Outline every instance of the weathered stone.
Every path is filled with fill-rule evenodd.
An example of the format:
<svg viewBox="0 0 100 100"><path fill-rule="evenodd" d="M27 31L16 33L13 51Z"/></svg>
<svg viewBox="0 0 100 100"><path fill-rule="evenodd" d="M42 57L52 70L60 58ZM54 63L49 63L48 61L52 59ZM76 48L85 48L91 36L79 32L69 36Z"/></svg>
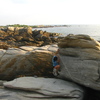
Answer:
<svg viewBox="0 0 100 100"><path fill-rule="evenodd" d="M36 49L40 51L37 51L33 49L33 50L29 52L29 48L28 51L26 50L14 48L10 48L4 52L4 50L2 51L1 49L2 56L1 54L0 65L0 79L5 80L9 80L13 79L18 76L20 75L33 76L35 75L40 76L53 77L52 72L52 61L51 63L52 59L51 61L52 57L52 52L48 51L46 51L42 52L42 51L38 49ZM2 53L3 52L5 53Z"/></svg>
<svg viewBox="0 0 100 100"><path fill-rule="evenodd" d="M10 47L7 43L3 42L0 42L0 49L8 49Z"/></svg>
<svg viewBox="0 0 100 100"><path fill-rule="evenodd" d="M68 47L66 48L70 47L77 48L75 47L80 48L92 48L98 50L100 50L100 43L96 41L90 37L86 35L69 35L65 37L65 38L61 40L62 41L58 43L58 46L62 48L65 48Z"/></svg>
<svg viewBox="0 0 100 100"><path fill-rule="evenodd" d="M97 90L100 90L100 50L100 46L99 42L96 41L90 37L86 35L70 35L66 36L58 45L60 50L59 54L60 52L60 57L61 61L60 66L61 64L61 71L60 75L64 78L68 79L90 88ZM62 44L64 45L61 45Z"/></svg>
<svg viewBox="0 0 100 100"><path fill-rule="evenodd" d="M17 41L20 41L24 38L21 36L16 36L13 38Z"/></svg>
<svg viewBox="0 0 100 100"><path fill-rule="evenodd" d="M7 27L7 31L13 31L14 32L15 27Z"/></svg>
<svg viewBox="0 0 100 100"><path fill-rule="evenodd" d="M100 50L96 50L91 48L92 49L87 48L83 49L79 48L61 48L60 50L60 54L65 56L78 57L81 59L85 59L86 61L86 59L93 60L100 60Z"/></svg>
<svg viewBox="0 0 100 100"><path fill-rule="evenodd" d="M6 32L2 30L0 30L0 35L2 36L6 34Z"/></svg>
<svg viewBox="0 0 100 100"><path fill-rule="evenodd" d="M72 99L73 97L76 100L82 100L84 96L84 90L79 86L73 83L59 79L51 78L41 78L27 77L24 77L15 79L12 81L11 81L3 83L5 87L16 89L26 90L28 91L32 91L36 92L40 94L41 92L41 98L44 97L63 97ZM33 95L29 96L32 97L37 97L35 94L35 96ZM28 96L27 94L26 96Z"/></svg>
<svg viewBox="0 0 100 100"><path fill-rule="evenodd" d="M33 32L31 27L7 27L0 30L0 40L6 43L11 47L27 46L39 46L50 45L57 42L59 40L56 38L53 37L60 35L57 33L50 33L45 31L39 30L34 30ZM3 46L0 47L2 50L3 48Z"/></svg>
<svg viewBox="0 0 100 100"><path fill-rule="evenodd" d="M33 46L23 46L19 47L19 48L26 51L31 51L35 49L36 48L37 49L39 47ZM40 46L40 48L41 48L41 47Z"/></svg>

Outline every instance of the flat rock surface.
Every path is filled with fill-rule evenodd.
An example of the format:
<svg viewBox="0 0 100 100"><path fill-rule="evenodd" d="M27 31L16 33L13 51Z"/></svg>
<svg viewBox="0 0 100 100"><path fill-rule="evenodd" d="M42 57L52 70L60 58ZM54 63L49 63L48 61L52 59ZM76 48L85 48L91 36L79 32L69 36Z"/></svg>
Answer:
<svg viewBox="0 0 100 100"><path fill-rule="evenodd" d="M52 78L42 78L26 77L20 77L22 78L17 78L12 81L6 82L3 83L4 87L16 89L29 91L31 92L33 91L39 94L37 95L31 94L27 94L23 93L25 94L22 93L23 96L35 98L39 97L40 98L46 97L47 98L53 97L72 98L71 100L82 100L84 92L84 91L81 87L74 83L68 82L64 80Z"/></svg>

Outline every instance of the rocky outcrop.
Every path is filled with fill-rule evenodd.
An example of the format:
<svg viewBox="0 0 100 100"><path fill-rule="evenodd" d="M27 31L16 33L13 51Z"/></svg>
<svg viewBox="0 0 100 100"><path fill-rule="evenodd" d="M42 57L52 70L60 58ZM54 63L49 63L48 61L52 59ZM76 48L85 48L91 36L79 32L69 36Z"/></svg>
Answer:
<svg viewBox="0 0 100 100"><path fill-rule="evenodd" d="M29 94L23 94L23 96L33 98L52 98L50 97L57 99L55 98L60 98L60 99L61 100L61 98L66 98L66 99L69 98L69 100L71 99L72 100L83 100L84 94L84 90L79 86L71 82L65 81L60 79L52 78L42 78L26 77L21 77L23 78L18 78L12 81L6 82L4 83L4 87L16 89L22 90L33 91L37 93Z"/></svg>
<svg viewBox="0 0 100 100"><path fill-rule="evenodd" d="M54 77L52 73L52 63L51 61L53 53L52 52L56 51L58 49L57 45L48 45L46 46L41 47L29 46L23 46L19 48L10 48L6 50L2 49L0 49L0 80L9 80L13 79L17 77L24 76L37 76L50 77Z"/></svg>
<svg viewBox="0 0 100 100"><path fill-rule="evenodd" d="M52 45L48 45L40 47L32 46L22 46L18 48L12 48L4 49L0 49L0 79L5 80L10 80L14 79L14 80L10 82L4 83L4 86L10 88L28 90L32 90L31 92L27 92L18 90L7 90L2 87L1 86L1 81L0 84L0 94L1 92L0 98L3 99L8 99L6 98L13 99L11 98L22 100L39 100L40 98L44 98L44 100L50 97L50 100L52 95L52 100L64 100L64 98L70 100L82 100L84 91L79 88L81 86L82 88L86 87L84 88L89 91L85 92L86 96L87 95L85 100L99 100L100 98L100 92L96 90L100 90L100 62L100 52L99 47L100 49L99 43L87 35L68 35L58 43L58 46L56 44ZM32 81L34 77L43 76L41 77L54 77L52 74L52 63L51 61L53 52L57 51L58 47L59 46L59 50L60 62L61 68L58 77L59 78L63 79L67 82L63 84L62 80L58 79L57 80L55 79L51 81L47 81L43 78L43 85L38 79L38 82L34 81L35 82ZM39 93L33 93L34 89ZM22 76L27 76L22 78L16 78ZM76 83L80 85L77 87ZM25 82L25 88L23 87ZM31 77L26 77L28 76L33 76ZM32 88L31 85L30 85L32 82ZM51 87L49 89L48 85L49 86ZM48 84L44 84L44 83L46 83ZM40 88L37 87L41 86L40 87ZM60 92L57 91L59 90ZM58 98L55 97L57 96Z"/></svg>
<svg viewBox="0 0 100 100"><path fill-rule="evenodd" d="M9 47L13 47L28 46L40 46L49 45L57 42L59 39L55 38L55 36L59 36L61 34L57 33L50 33L45 31L39 30L34 30L33 32L31 27L24 28L26 27L6 27L8 28L4 28L0 30L0 42L5 42L5 44L6 42L5 47L7 43L7 47L9 44ZM0 48L3 49L1 46Z"/></svg>
<svg viewBox="0 0 100 100"><path fill-rule="evenodd" d="M62 40L61 39L60 43L57 45L62 48L67 48L65 47L69 48L67 47L71 48L69 47L74 48L84 48L82 49L88 48L93 49L100 50L100 43L95 40L89 36L87 35L76 35L70 34L67 36Z"/></svg>
<svg viewBox="0 0 100 100"><path fill-rule="evenodd" d="M77 83L85 86L96 90L100 90L100 46L99 42L96 41L87 35L69 35L65 37L62 41L58 43L58 45L60 49L61 68L61 75L63 78L71 80Z"/></svg>

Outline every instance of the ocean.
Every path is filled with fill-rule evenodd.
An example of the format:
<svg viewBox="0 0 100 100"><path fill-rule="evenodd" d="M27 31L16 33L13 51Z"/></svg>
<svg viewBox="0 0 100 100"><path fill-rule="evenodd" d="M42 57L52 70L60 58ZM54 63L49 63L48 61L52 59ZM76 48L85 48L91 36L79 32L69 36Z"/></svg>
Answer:
<svg viewBox="0 0 100 100"><path fill-rule="evenodd" d="M95 40L100 41L100 25L69 25L66 27L55 27L41 28L33 28L33 30L38 29L36 30L41 30L54 33L61 33L62 35L60 36L65 36L69 34L85 34L90 36L95 39Z"/></svg>

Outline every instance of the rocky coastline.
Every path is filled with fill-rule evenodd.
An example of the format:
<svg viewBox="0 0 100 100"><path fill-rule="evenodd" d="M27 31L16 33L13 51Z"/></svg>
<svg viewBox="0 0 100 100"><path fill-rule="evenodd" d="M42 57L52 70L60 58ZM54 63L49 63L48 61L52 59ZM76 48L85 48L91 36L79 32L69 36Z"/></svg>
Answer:
<svg viewBox="0 0 100 100"><path fill-rule="evenodd" d="M6 49L10 47L19 48L17 47L24 46L41 46L53 44L59 41L60 38L56 38L61 35L59 34L61 33L52 33L40 30L34 30L33 32L31 27L7 27L5 28L1 28L0 31L0 48L2 49Z"/></svg>
<svg viewBox="0 0 100 100"><path fill-rule="evenodd" d="M60 35L56 33L50 33L39 30L32 31L31 28L22 28L17 30L16 28L9 27L6 29L1 29L0 32L0 39L2 44L0 44L0 81L0 99L15 100L42 100L40 99L47 100L99 100L100 98L100 75L99 71L100 63L100 43L89 36L87 35L78 35L70 34L65 37L61 38L55 38L55 37ZM58 76L54 76L52 72L52 60L53 54L59 47L59 54L60 60L61 70ZM14 38L17 37L19 38Z"/></svg>

